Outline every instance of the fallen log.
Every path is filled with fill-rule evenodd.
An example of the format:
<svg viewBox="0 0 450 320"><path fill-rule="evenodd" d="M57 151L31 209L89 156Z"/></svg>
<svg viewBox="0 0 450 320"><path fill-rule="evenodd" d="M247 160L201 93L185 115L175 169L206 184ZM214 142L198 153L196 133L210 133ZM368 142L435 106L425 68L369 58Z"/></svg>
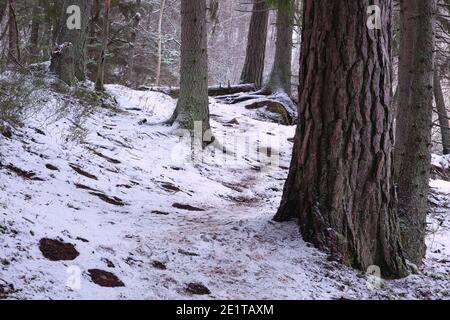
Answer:
<svg viewBox="0 0 450 320"><path fill-rule="evenodd" d="M230 85L224 86L220 85L208 87L208 95L213 97L217 96L235 94L240 93L251 92L256 90L255 84L240 84L238 85ZM142 86L138 88L141 91L147 91L158 92L166 94L174 98L178 98L180 93L180 87L172 87L150 86Z"/></svg>

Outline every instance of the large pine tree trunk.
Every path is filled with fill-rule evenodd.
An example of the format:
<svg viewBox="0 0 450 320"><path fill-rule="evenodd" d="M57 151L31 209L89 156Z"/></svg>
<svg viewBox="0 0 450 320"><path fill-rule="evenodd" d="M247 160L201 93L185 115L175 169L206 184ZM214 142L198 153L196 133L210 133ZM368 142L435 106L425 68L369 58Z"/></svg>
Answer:
<svg viewBox="0 0 450 320"><path fill-rule="evenodd" d="M435 0L401 0L401 37L399 61L399 101L396 125L395 172L399 202L399 213L403 247L407 258L415 264L420 265L425 254L425 235L431 160L430 152L432 116L434 41L433 15L435 8Z"/></svg>
<svg viewBox="0 0 450 320"><path fill-rule="evenodd" d="M269 11L268 5L265 0L252 0L254 1L252 14L249 28L247 48L245 62L241 76L240 81L243 84L251 83L256 85L257 88L262 87L265 59L267 35Z"/></svg>
<svg viewBox="0 0 450 320"><path fill-rule="evenodd" d="M61 80L69 84L73 83L77 80L81 81L85 80L85 55L87 29L90 15L91 5L91 0L64 0L62 7L62 13L59 23L59 27L57 37L57 46L52 55L52 59L51 70L57 74ZM67 20L69 16L67 13L67 8L73 5L79 6L81 13L81 29L69 29L67 26Z"/></svg>
<svg viewBox="0 0 450 320"><path fill-rule="evenodd" d="M393 131L393 111L391 107L391 66L390 62L391 40L391 0L379 0L382 11L382 30L370 30L366 27L367 7L373 2L369 0L353 1L305 0L300 72L299 124L296 135L293 157L281 204L275 219L281 221L298 218L302 234L305 240L328 251L337 259L347 264L364 270L373 264L379 266L383 275L391 277L401 276L406 273L405 262L401 253L392 170Z"/></svg>
<svg viewBox="0 0 450 320"><path fill-rule="evenodd" d="M438 68L435 66L434 77L434 94L435 100L438 116L441 134L442 139L443 153L444 155L450 154L450 119L446 108L444 96L441 83L441 79Z"/></svg>
<svg viewBox="0 0 450 320"><path fill-rule="evenodd" d="M203 131L210 130L209 115L208 90L208 68L207 45L206 0L181 0L181 66L180 95L176 109L170 121L178 124L180 128L191 130L194 129L195 122L201 122Z"/></svg>
<svg viewBox="0 0 450 320"><path fill-rule="evenodd" d="M277 31L276 48L274 61L268 83L264 87L263 92L270 94L282 91L290 96L291 92L291 78L292 74L291 67L293 42L294 12L294 5L295 1L287 1L286 4L280 6L277 13L276 27Z"/></svg>

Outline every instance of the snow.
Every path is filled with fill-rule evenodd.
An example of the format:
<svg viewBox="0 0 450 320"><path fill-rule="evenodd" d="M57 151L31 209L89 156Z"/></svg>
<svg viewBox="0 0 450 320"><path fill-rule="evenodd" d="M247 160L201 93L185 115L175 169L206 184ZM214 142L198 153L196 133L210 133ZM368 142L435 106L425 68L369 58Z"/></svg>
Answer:
<svg viewBox="0 0 450 320"><path fill-rule="evenodd" d="M450 298L450 222L448 204L450 182L432 181L431 186L437 189L436 208L429 221L436 229L428 238L429 253L420 274L396 281L387 281L378 289L372 291L364 274L328 260L326 255L303 241L295 222L279 224L271 221L279 203L289 164L295 128L262 121L250 117L240 105L223 105L211 100L212 130L218 141L232 152L225 156L213 147L195 159L190 159L186 140L173 134L175 130L162 124L174 110L176 101L162 93L135 91L115 84L106 88L116 99L121 110L87 110L74 101L53 92L42 90L36 94L46 99L38 111L31 111L22 128L14 129L13 139L0 139L0 217L0 283L12 284L16 290L7 297L11 299L198 299L206 296L193 296L185 291L186 284L196 282L204 284L212 293L205 298L216 299L350 299ZM55 262L45 259L39 249L40 238L60 239L75 245L80 254L74 261ZM120 288L105 288L92 283L87 270L96 268L115 273L126 285ZM74 185L81 184L111 197L120 198L126 205L117 207ZM33 173L44 181L32 181L21 178L5 168L9 164ZM172 207L176 203L196 207L205 211L190 211ZM79 174L71 168L72 164L95 176L97 180ZM168 266L166 270L157 269L152 264L156 260ZM256 149L270 151L272 158L257 153ZM71 282L80 271L80 287ZM45 164L56 166L60 171L50 171Z"/></svg>

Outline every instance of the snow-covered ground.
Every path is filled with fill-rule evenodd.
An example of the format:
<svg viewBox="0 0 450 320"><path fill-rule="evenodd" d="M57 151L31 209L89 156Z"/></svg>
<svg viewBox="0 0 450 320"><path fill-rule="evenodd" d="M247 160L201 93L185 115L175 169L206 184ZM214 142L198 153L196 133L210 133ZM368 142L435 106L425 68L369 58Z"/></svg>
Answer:
<svg viewBox="0 0 450 320"><path fill-rule="evenodd" d="M47 102L29 117L22 128L13 130L12 138L0 138L0 296L12 299L321 299L355 299L450 298L450 181L431 181L435 191L432 201L436 204L430 217L430 234L427 241L429 249L425 264L420 274L396 281L387 281L374 288L363 274L328 260L325 254L313 248L302 240L295 222L280 224L271 221L279 203L289 164L294 128L267 122L255 111L245 111L241 105L221 105L211 100L212 127L215 138L234 153L226 158L215 149L201 159L188 159L183 138L175 136L171 128L158 124L170 116L177 102L160 93L135 91L111 84L107 89L118 101L121 111L105 109L80 112L80 106L70 101L63 104L60 95L47 91L40 92ZM50 261L43 256L39 246L42 238L57 239L74 245L80 256L71 261ZM92 283L90 269L99 269L113 273L124 283L123 287L108 288ZM209 288L210 294L193 296L191 288L194 282ZM258 159L257 148L272 155L270 162L263 158ZM450 160L434 157L434 164ZM79 123L80 113L86 120Z"/></svg>

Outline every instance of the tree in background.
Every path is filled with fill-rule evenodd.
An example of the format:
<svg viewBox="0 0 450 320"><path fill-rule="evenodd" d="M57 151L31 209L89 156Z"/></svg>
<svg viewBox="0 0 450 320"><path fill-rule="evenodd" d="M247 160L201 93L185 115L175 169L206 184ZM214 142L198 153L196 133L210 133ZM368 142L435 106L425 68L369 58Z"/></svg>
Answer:
<svg viewBox="0 0 450 320"><path fill-rule="evenodd" d="M178 102L175 110L169 122L178 126L184 129L193 130L195 122L202 122L202 134L210 129L209 116L208 87L207 27L206 18L206 0L181 0L181 50L180 93Z"/></svg>
<svg viewBox="0 0 450 320"><path fill-rule="evenodd" d="M110 21L109 17L110 13L110 0L104 0L104 5L103 28L102 45L97 67L97 74L96 78L95 87L97 91L105 91L104 85L106 54L107 50L110 24Z"/></svg>
<svg viewBox="0 0 450 320"><path fill-rule="evenodd" d="M408 271L402 254L397 217L392 163L394 111L390 108L391 86L391 0L380 0L382 25L380 30L371 30L366 27L367 7L372 4L369 0L353 1L304 0L303 35L300 66L300 83L299 120L290 170L280 207L274 219L279 222L298 217L302 235L305 240L320 248L328 250L334 258L348 265L365 270L372 265L379 266L383 275L390 277L404 276Z"/></svg>
<svg viewBox="0 0 450 320"><path fill-rule="evenodd" d="M62 11L57 34L57 45L52 54L51 66L51 70L57 74L60 79L68 84L72 84L77 80L82 81L86 78L85 71L86 67L85 54L85 49L88 23L92 4L90 0L63 0ZM69 17L68 8L74 5L80 7L81 29L69 27L66 22ZM73 18L78 19L74 15Z"/></svg>
<svg viewBox="0 0 450 320"><path fill-rule="evenodd" d="M263 78L265 62L267 35L269 12L269 6L265 0L253 0L253 6L252 13L247 40L247 48L245 61L240 80L241 84L250 83L255 84L257 88L261 88L263 82Z"/></svg>
<svg viewBox="0 0 450 320"><path fill-rule="evenodd" d="M431 162L431 139L433 88L434 32L435 0L400 0L401 14L401 37L399 59L399 97L396 130L395 161L395 174L398 198L398 208L403 247L407 259L420 266L426 250L425 245L426 218L428 207L428 197Z"/></svg>
<svg viewBox="0 0 450 320"><path fill-rule="evenodd" d="M275 56L271 73L268 81L263 88L262 93L269 94L280 92L280 91L290 96L291 92L291 77L292 75L291 70L293 42L294 16L294 7L295 1L291 0L282 0L278 2L277 10L276 31Z"/></svg>
<svg viewBox="0 0 450 320"><path fill-rule="evenodd" d="M19 33L17 24L16 13L16 0L8 0L8 10L9 14L8 23L9 42L8 49L8 59L10 63L19 63L20 59Z"/></svg>

